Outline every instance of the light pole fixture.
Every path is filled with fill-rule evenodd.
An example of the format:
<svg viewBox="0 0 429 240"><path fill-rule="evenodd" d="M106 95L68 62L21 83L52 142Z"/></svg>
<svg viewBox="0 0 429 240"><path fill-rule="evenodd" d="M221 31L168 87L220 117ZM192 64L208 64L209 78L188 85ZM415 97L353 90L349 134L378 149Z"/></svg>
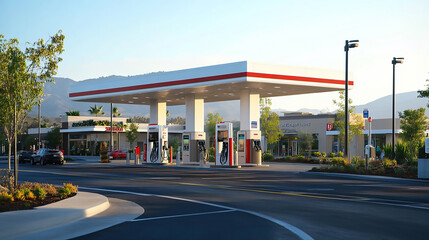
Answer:
<svg viewBox="0 0 429 240"><path fill-rule="evenodd" d="M398 58L394 57L392 61L393 69L393 84L392 103L392 145L393 159L396 159L395 152L395 67L397 63L402 64L404 60L404 58L402 57Z"/></svg>
<svg viewBox="0 0 429 240"><path fill-rule="evenodd" d="M346 160L350 162L348 144L349 126L348 121L349 123L348 100L348 52L350 48L354 48L358 47L358 44L359 40L346 40L345 42L344 51L346 52L345 71L345 122L345 148L344 155L346 156Z"/></svg>

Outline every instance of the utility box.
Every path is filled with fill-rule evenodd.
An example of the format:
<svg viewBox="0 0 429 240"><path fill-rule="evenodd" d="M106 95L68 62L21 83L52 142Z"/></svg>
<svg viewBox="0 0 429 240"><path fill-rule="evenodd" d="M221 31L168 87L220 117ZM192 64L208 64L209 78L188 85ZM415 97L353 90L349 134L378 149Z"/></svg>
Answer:
<svg viewBox="0 0 429 240"><path fill-rule="evenodd" d="M374 147L370 145L366 145L365 148L365 154L368 158L372 159L376 157L376 151Z"/></svg>
<svg viewBox="0 0 429 240"><path fill-rule="evenodd" d="M425 149L424 154L419 151L418 168L418 178L425 179L429 179L429 158L427 158L427 154L429 153L429 138L426 138L424 141L425 145ZM421 152L423 152L422 150Z"/></svg>

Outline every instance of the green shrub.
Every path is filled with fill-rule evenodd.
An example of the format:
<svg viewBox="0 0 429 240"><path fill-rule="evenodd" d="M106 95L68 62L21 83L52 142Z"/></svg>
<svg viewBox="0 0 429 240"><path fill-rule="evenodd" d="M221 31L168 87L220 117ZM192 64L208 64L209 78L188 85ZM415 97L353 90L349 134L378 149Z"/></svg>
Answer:
<svg viewBox="0 0 429 240"><path fill-rule="evenodd" d="M394 158L392 145L390 144L387 145L383 147L384 155L387 158L392 159Z"/></svg>
<svg viewBox="0 0 429 240"><path fill-rule="evenodd" d="M321 156L324 158L326 158L327 155L326 152L321 152Z"/></svg>
<svg viewBox="0 0 429 240"><path fill-rule="evenodd" d="M357 171L356 167L354 165L350 164L345 164L344 167L345 172L348 173L356 173Z"/></svg>
<svg viewBox="0 0 429 240"><path fill-rule="evenodd" d="M295 160L300 162L304 162L306 159L304 156L300 155L295 155Z"/></svg>
<svg viewBox="0 0 429 240"><path fill-rule="evenodd" d="M320 170L318 169L320 168L314 167L310 170L316 172Z"/></svg>
<svg viewBox="0 0 429 240"><path fill-rule="evenodd" d="M42 184L42 187L46 195L56 196L57 194L57 188L50 184Z"/></svg>
<svg viewBox="0 0 429 240"><path fill-rule="evenodd" d="M33 198L31 198L32 199L34 199L34 196L33 191L32 193L30 189L26 188L22 188L21 190L23 194L24 192L24 195L26 199L27 199L31 199L29 198L27 197L31 194L30 193L32 194Z"/></svg>
<svg viewBox="0 0 429 240"><path fill-rule="evenodd" d="M323 155L319 152L314 152L314 156L316 157L320 157Z"/></svg>
<svg viewBox="0 0 429 240"><path fill-rule="evenodd" d="M331 158L335 157L336 155L336 154L332 152L330 153L329 153L328 157Z"/></svg>
<svg viewBox="0 0 429 240"><path fill-rule="evenodd" d="M328 158L323 158L321 161L322 164L329 164L330 162Z"/></svg>
<svg viewBox="0 0 429 240"><path fill-rule="evenodd" d="M344 153L340 151L337 153L337 157L343 157L344 155Z"/></svg>
<svg viewBox="0 0 429 240"><path fill-rule="evenodd" d="M17 190L14 191L13 196L15 200L17 200L21 201L25 200L25 196L22 190L17 189Z"/></svg>
<svg viewBox="0 0 429 240"><path fill-rule="evenodd" d="M369 162L369 168L373 169L374 168L378 168L383 165L382 164L383 161L381 160L372 160L370 161Z"/></svg>
<svg viewBox="0 0 429 240"><path fill-rule="evenodd" d="M396 160L391 160L387 158L386 158L382 160L382 166L385 168L392 168L397 166L397 164Z"/></svg>
<svg viewBox="0 0 429 240"><path fill-rule="evenodd" d="M77 184L76 186L71 184L72 183L63 183L63 185L64 187L69 189L72 194L77 193L78 189L78 188Z"/></svg>
<svg viewBox="0 0 429 240"><path fill-rule="evenodd" d="M381 167L382 168L378 168L376 171L376 174L380 175L384 175L385 173L385 168Z"/></svg>
<svg viewBox="0 0 429 240"><path fill-rule="evenodd" d="M397 176L404 176L405 174L405 169L401 167L395 167L394 170L394 174Z"/></svg>
<svg viewBox="0 0 429 240"><path fill-rule="evenodd" d="M8 202L13 202L14 200L13 195L6 192L0 192L0 203L1 201Z"/></svg>
<svg viewBox="0 0 429 240"><path fill-rule="evenodd" d="M398 141L395 146L395 154L396 158L395 158L399 164L401 164L405 163L409 154L409 148L407 143Z"/></svg>
<svg viewBox="0 0 429 240"><path fill-rule="evenodd" d="M263 161L270 161L274 160L274 156L270 153L265 153L263 156Z"/></svg>
<svg viewBox="0 0 429 240"><path fill-rule="evenodd" d="M68 197L71 193L71 190L69 188L65 187L60 187L62 188L58 188L58 195L60 198L64 198Z"/></svg>
<svg viewBox="0 0 429 240"><path fill-rule="evenodd" d="M291 156L287 156L286 155L285 160L290 162L291 160L292 162L292 157Z"/></svg>
<svg viewBox="0 0 429 240"><path fill-rule="evenodd" d="M213 155L209 155L208 160L210 162L215 162L215 156Z"/></svg>
<svg viewBox="0 0 429 240"><path fill-rule="evenodd" d="M44 199L46 196L44 189L40 187L36 187L33 191L33 192L37 199Z"/></svg>
<svg viewBox="0 0 429 240"><path fill-rule="evenodd" d="M352 164L357 167L365 167L365 160L360 158L359 156L353 156L352 159Z"/></svg>
<svg viewBox="0 0 429 240"><path fill-rule="evenodd" d="M343 166L348 163L346 161L344 158L340 157L334 157L330 159L330 164L336 166Z"/></svg>

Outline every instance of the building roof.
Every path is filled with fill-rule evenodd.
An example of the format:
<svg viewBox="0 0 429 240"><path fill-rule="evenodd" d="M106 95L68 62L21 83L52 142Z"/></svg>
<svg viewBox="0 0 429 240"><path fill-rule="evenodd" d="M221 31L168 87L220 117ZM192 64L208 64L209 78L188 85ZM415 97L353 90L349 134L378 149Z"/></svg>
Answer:
<svg viewBox="0 0 429 240"><path fill-rule="evenodd" d="M320 69L297 67L282 65L266 64L244 61L238 62L166 72L159 72L135 76L111 79L95 79L78 82L71 87L69 97L74 101L115 103L148 105L153 101L165 101L169 105L185 105L185 95L194 94L196 98L203 98L205 102L213 102L240 99L240 92L247 89L251 93L259 93L261 97L271 97L342 90L345 84L343 71L332 71ZM349 85L353 87L353 82L349 80Z"/></svg>

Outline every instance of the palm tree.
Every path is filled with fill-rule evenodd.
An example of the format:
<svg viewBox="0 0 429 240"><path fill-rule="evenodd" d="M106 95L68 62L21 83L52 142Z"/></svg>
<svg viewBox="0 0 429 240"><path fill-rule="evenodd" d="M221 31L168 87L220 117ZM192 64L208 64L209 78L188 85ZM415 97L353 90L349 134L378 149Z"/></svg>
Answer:
<svg viewBox="0 0 429 240"><path fill-rule="evenodd" d="M65 112L67 116L80 116L80 111L70 110L67 112Z"/></svg>
<svg viewBox="0 0 429 240"><path fill-rule="evenodd" d="M96 103L94 107L91 107L90 105L90 109L88 111L91 113L89 114L96 115L97 118L99 115L103 115L106 113L102 112L103 106L97 107Z"/></svg>
<svg viewBox="0 0 429 240"><path fill-rule="evenodd" d="M113 117L120 117L122 114L118 112L118 111L117 107L113 107L112 113L113 115Z"/></svg>

